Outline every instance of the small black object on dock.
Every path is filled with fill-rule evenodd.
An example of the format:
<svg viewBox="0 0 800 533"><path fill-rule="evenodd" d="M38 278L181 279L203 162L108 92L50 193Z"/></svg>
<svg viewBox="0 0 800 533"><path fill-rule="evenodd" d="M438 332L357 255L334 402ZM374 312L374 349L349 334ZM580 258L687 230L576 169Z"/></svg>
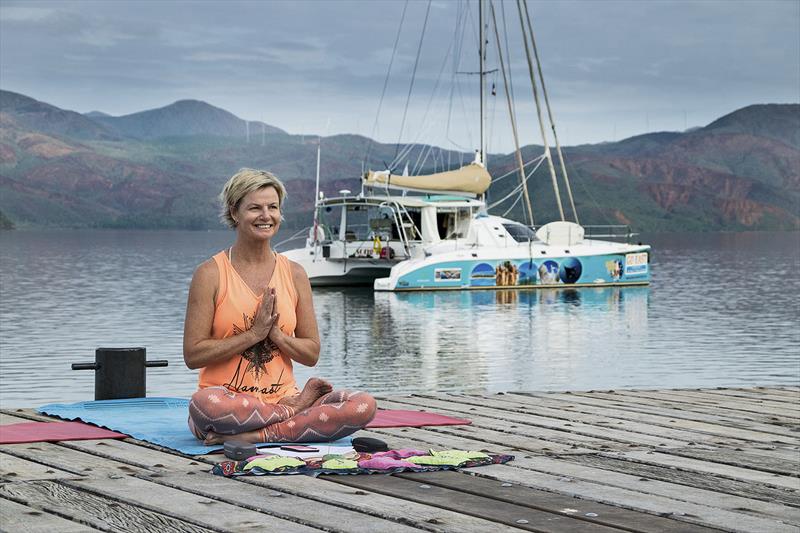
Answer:
<svg viewBox="0 0 800 533"><path fill-rule="evenodd" d="M96 348L95 363L73 363L70 367L74 370L95 370L95 400L138 398L146 396L146 367L163 367L168 366L168 361L164 360L146 361L146 348L138 347L136 348Z"/></svg>

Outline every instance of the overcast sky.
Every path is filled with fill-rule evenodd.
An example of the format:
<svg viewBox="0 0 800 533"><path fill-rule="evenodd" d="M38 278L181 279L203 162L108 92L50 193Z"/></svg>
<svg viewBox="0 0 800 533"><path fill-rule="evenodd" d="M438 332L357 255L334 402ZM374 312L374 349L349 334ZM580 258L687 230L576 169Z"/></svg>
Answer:
<svg viewBox="0 0 800 533"><path fill-rule="evenodd" d="M453 73L478 70L476 1L434 0L413 0L355 1L236 2L230 1L30 1L0 0L0 86L79 113L97 110L116 115L160 107L181 99L200 99L250 120L262 120L293 133L361 133L388 142L397 142L426 13L427 24L402 138L404 142L419 140L447 147L476 148L478 142L477 81L474 75ZM679 130L706 123L748 104L800 102L800 0L613 1L529 1L537 43L562 145L611 141L650 131ZM540 142L515 3L494 1L502 32L504 10L513 84L523 144ZM487 81L497 89L487 104L491 151L511 151L512 146L502 77L496 72ZM405 16L386 94L376 128L376 114L404 8ZM497 48L490 32L487 69L497 67Z"/></svg>

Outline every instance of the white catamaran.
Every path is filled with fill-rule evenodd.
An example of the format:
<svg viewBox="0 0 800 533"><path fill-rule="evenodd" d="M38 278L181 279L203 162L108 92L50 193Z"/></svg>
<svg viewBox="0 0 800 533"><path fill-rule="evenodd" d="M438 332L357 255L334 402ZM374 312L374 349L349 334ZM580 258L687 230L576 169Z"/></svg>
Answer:
<svg viewBox="0 0 800 533"><path fill-rule="evenodd" d="M646 285L650 281L648 245L587 238L587 229L599 237L632 237L627 226L581 226L578 221L561 150L556 133L525 0L518 0L517 4L544 149L543 155L524 163L519 146L515 119L493 6L490 7L515 144L520 184L495 206L513 194L524 197L529 224L533 222L526 182L541 164L547 162L561 219L538 227L487 213L486 193L493 180L485 166L484 113L484 51L480 52L481 145L473 162L454 170L424 175L393 174L390 170L365 172L358 195L342 190L337 197L326 198L318 192L314 220L303 248L286 251L285 256L303 265L313 286L372 284L377 291L456 289L493 289L630 285ZM575 221L565 220L555 169L548 144L539 96L539 88L543 95L564 181ZM478 10L481 48L485 45L484 2L480 1ZM319 192L319 151L316 184Z"/></svg>

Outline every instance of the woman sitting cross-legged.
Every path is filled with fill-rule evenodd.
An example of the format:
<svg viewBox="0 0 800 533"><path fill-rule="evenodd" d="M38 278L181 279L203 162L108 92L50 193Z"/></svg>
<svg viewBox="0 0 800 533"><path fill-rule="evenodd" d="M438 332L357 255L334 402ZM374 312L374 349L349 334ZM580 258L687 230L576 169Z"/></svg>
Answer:
<svg viewBox="0 0 800 533"><path fill-rule="evenodd" d="M223 220L236 231L236 240L229 249L219 252L196 269L190 286L184 332L184 359L190 369L199 369L199 389L192 397L189 408L189 426L194 435L208 444L216 444L233 437L250 442L314 442L334 440L348 435L364 427L376 414L375 398L364 392L333 391L327 380L310 378L301 392L298 388L293 373L293 362L312 367L319 361L320 343L309 280L303 268L272 250L271 243L281 224L281 207L286 194L284 186L276 177L265 171L243 169L229 179L222 192Z"/></svg>

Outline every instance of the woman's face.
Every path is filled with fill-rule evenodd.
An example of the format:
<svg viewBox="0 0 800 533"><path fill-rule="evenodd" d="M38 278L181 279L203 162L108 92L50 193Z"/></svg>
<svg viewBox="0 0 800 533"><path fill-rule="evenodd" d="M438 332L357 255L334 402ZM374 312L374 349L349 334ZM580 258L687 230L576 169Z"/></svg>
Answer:
<svg viewBox="0 0 800 533"><path fill-rule="evenodd" d="M249 193L242 199L238 206L231 214L237 223L237 232L241 235L245 235L259 239L271 239L278 231L281 220L281 213L278 193L274 187L268 186Z"/></svg>

